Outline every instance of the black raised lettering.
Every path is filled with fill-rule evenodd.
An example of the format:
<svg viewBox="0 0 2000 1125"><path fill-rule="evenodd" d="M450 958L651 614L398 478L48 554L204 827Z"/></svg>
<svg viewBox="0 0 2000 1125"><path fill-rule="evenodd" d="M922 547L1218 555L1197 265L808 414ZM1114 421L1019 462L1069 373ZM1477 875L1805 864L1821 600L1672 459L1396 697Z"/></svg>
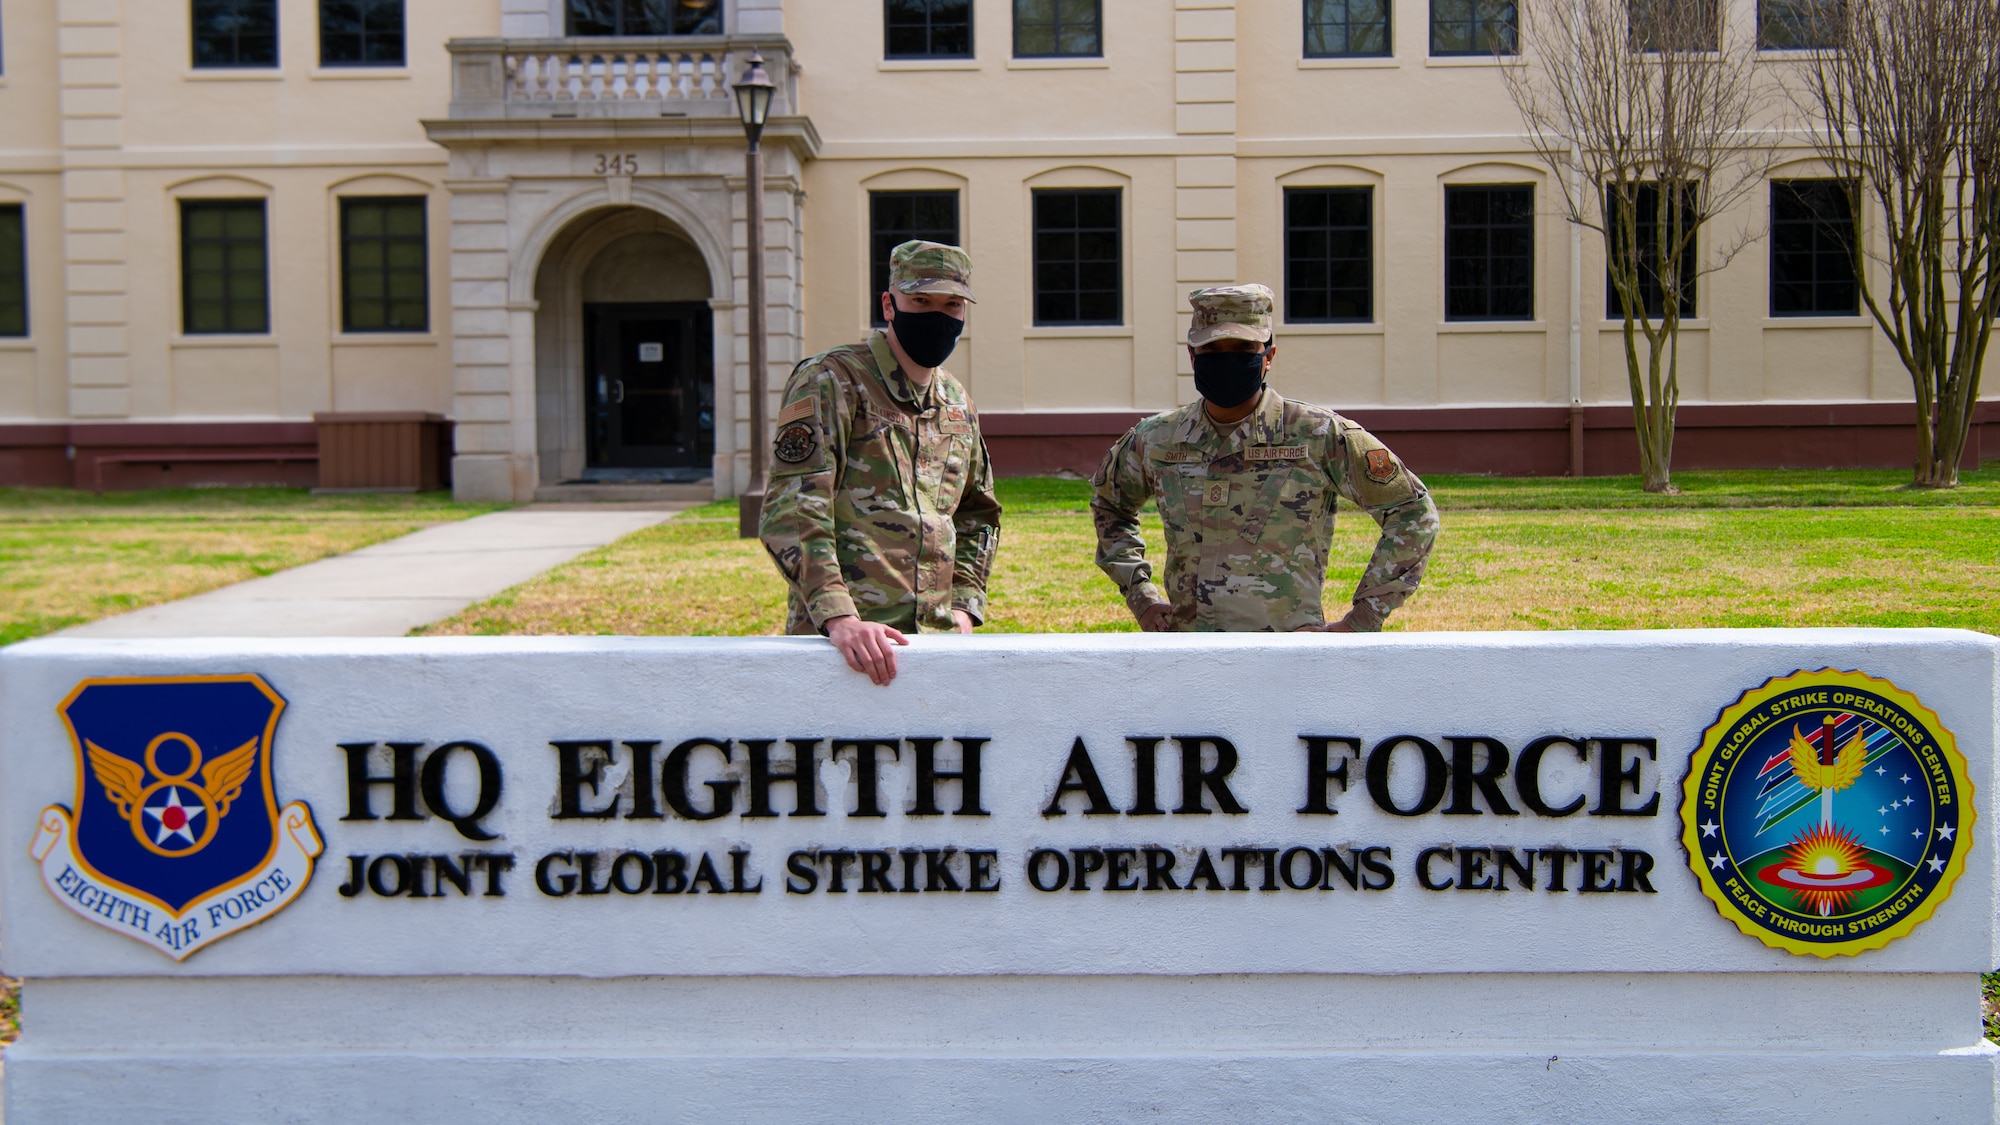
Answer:
<svg viewBox="0 0 2000 1125"><path fill-rule="evenodd" d="M1227 739L1216 736L1182 736L1174 739L1181 751L1181 804L1173 811L1182 815L1208 815L1215 811L1207 807L1203 795L1204 788L1214 796L1220 811L1234 815L1246 814L1248 810L1238 802L1228 787L1227 780L1239 761L1237 750ZM1215 765L1204 768L1203 760L1205 747L1212 747L1215 753Z"/></svg>
<svg viewBox="0 0 2000 1125"><path fill-rule="evenodd" d="M1115 815L1118 811L1109 799L1083 739L1079 736L1075 740L1053 796L1042 811L1044 818L1068 815L1062 803L1065 795L1073 792L1082 793L1088 803L1082 815Z"/></svg>
<svg viewBox="0 0 2000 1125"><path fill-rule="evenodd" d="M441 745L426 758L421 772L421 788L426 805L433 814L449 822L465 838L481 842L496 839L497 835L478 823L497 806L502 796L503 778L500 760L491 750L479 743L460 740ZM476 764L479 780L478 795L471 810L462 814L451 807L446 792L447 775L452 757L461 752L471 754Z"/></svg>
<svg viewBox="0 0 2000 1125"><path fill-rule="evenodd" d="M1030 854L1026 866L1026 872L1030 885L1039 891L1053 892L1064 889L1070 876L1068 858L1060 850L1041 848ZM1044 882L1043 873L1050 863L1054 863L1054 878Z"/></svg>
<svg viewBox="0 0 2000 1125"><path fill-rule="evenodd" d="M1452 885L1450 881L1439 883L1433 880L1430 865L1434 859L1442 858L1449 862L1453 854L1453 849L1449 847L1432 847L1422 851L1417 859L1416 872L1420 884L1427 890L1438 891L1451 889Z"/></svg>
<svg viewBox="0 0 2000 1125"><path fill-rule="evenodd" d="M1161 737L1128 737L1127 741L1134 751L1134 800L1128 815L1139 816L1165 815L1157 800L1157 752Z"/></svg>
<svg viewBox="0 0 2000 1125"><path fill-rule="evenodd" d="M535 872L537 887L545 895L551 897L563 897L573 893L576 883L576 876L570 872L555 876L555 881L551 882L551 870L556 863L574 864L574 854L567 852L554 852L544 856L538 861Z"/></svg>
<svg viewBox="0 0 2000 1125"><path fill-rule="evenodd" d="M853 755L856 797L854 810L848 815L856 817L886 817L879 800L879 754L885 751L891 761L900 761L900 741L895 739L848 739L833 741L829 755L836 761L845 750Z"/></svg>
<svg viewBox="0 0 2000 1125"><path fill-rule="evenodd" d="M1620 854L1621 868L1618 890L1625 892L1657 893L1650 882L1649 875L1654 865L1654 860L1650 853L1640 850L1622 850Z"/></svg>
<svg viewBox="0 0 2000 1125"><path fill-rule="evenodd" d="M1447 785L1447 766L1441 751L1429 741L1415 735L1399 735L1385 739L1370 750L1365 766L1365 780L1371 798L1380 809L1395 815L1408 817L1428 813L1442 801ZM1422 791L1416 803L1407 809L1396 805L1389 784L1395 751L1403 745L1414 746L1419 752L1424 772Z"/></svg>
<svg viewBox="0 0 2000 1125"><path fill-rule="evenodd" d="M1575 752L1580 763L1588 763L1589 751L1585 742L1562 736L1547 736L1530 742L1522 751L1516 763L1515 778L1516 790L1524 805L1540 816L1560 818L1572 815L1584 807L1587 799L1580 793L1569 803L1560 807L1551 806L1545 798L1541 778L1541 768L1547 751L1556 746L1568 746Z"/></svg>
<svg viewBox="0 0 2000 1125"><path fill-rule="evenodd" d="M742 743L748 752L749 768L749 810L744 813L744 818L773 817L779 815L772 810L770 792L775 784L790 783L796 795L791 816L819 817L825 814L819 807L816 770L818 739L788 739L792 752L792 768L787 771L773 770L770 753L774 741L743 739Z"/></svg>
<svg viewBox="0 0 2000 1125"><path fill-rule="evenodd" d="M1487 810L1496 815L1509 816L1520 815L1500 791L1499 779L1507 773L1510 757L1508 748L1496 739L1484 736L1453 737L1447 739L1452 749L1451 801L1443 810L1444 815L1478 815L1481 811L1474 798L1475 791L1485 799ZM1482 762L1479 750L1486 751Z"/></svg>
<svg viewBox="0 0 2000 1125"><path fill-rule="evenodd" d="M1305 804L1297 810L1300 814L1317 815L1337 815L1329 796L1329 783L1337 783L1343 794L1347 789L1349 780L1348 769L1350 757L1359 757L1361 741L1355 737L1311 735L1301 734L1300 738L1306 745L1307 755L1305 785ZM1348 752L1341 754L1338 766L1330 764L1337 744Z"/></svg>
<svg viewBox="0 0 2000 1125"><path fill-rule="evenodd" d="M915 790L910 816L930 816L941 815L937 797L937 786L946 781L957 781L960 797L955 815L984 817L990 815L983 807L981 795L981 751L989 739L960 737L953 740L960 749L960 769L955 772L938 769L935 760L938 738L908 739L914 756Z"/></svg>
<svg viewBox="0 0 2000 1125"><path fill-rule="evenodd" d="M1107 891L1132 891L1140 888L1136 876L1130 865L1138 856L1137 850L1126 848L1104 849L1106 865L1106 881L1103 889Z"/></svg>
<svg viewBox="0 0 2000 1125"><path fill-rule="evenodd" d="M708 780L703 783L711 790L712 796L707 810L700 809L693 802L689 777L690 758L695 749L714 749L726 764L733 762L733 744L727 740L698 737L685 740L669 752L661 767L661 788L669 806L679 818L696 821L712 820L729 814L733 809L733 797L740 783L733 779Z"/></svg>
<svg viewBox="0 0 2000 1125"><path fill-rule="evenodd" d="M1578 889L1580 893L1608 893L1619 889L1611 880L1609 868L1614 853L1607 850L1579 849L1580 884Z"/></svg>
<svg viewBox="0 0 2000 1125"><path fill-rule="evenodd" d="M1084 891L1088 889L1087 878L1090 874L1102 869L1106 863L1102 849L1092 848L1072 849L1070 851L1072 862L1073 877L1070 890L1075 891Z"/></svg>
<svg viewBox="0 0 2000 1125"><path fill-rule="evenodd" d="M348 786L347 812L341 819L345 821L370 821L378 819L372 809L371 796L373 785L390 785L392 790L392 810L386 819L411 821L423 819L416 809L417 791L417 772L415 755L422 742L387 743L391 756L391 773L385 776L369 772L369 758L376 742L339 744L346 755Z"/></svg>
<svg viewBox="0 0 2000 1125"><path fill-rule="evenodd" d="M659 808L653 778L654 754L660 744L658 741L627 741L623 743L631 751L631 809L626 819L664 819Z"/></svg>
<svg viewBox="0 0 2000 1125"><path fill-rule="evenodd" d="M1660 799L1657 789L1642 806L1628 807L1622 802L1627 788L1635 795L1643 791L1642 772L1644 767L1636 756L1628 758L1626 752L1628 747L1643 751L1646 761L1657 761L1657 742L1650 738L1601 737L1594 740L1599 744L1599 804L1590 811L1592 816L1627 816L1640 817L1657 815Z"/></svg>
<svg viewBox="0 0 2000 1125"><path fill-rule="evenodd" d="M809 851L795 851L788 856L786 865L788 873L785 886L788 893L797 894L811 894L817 889L818 875L814 862L814 854Z"/></svg>
<svg viewBox="0 0 2000 1125"><path fill-rule="evenodd" d="M599 796L603 767L612 759L612 745L610 740L551 741L558 754L558 809L552 819L607 819L617 815L621 798L615 792L602 808L586 809L583 804L583 789L588 787L593 797Z"/></svg>
<svg viewBox="0 0 2000 1125"><path fill-rule="evenodd" d="M1524 890L1534 890L1534 877L1535 849L1523 849L1523 853L1518 853L1512 848L1494 846L1491 850L1495 863L1495 890L1508 891L1507 875L1511 870Z"/></svg>

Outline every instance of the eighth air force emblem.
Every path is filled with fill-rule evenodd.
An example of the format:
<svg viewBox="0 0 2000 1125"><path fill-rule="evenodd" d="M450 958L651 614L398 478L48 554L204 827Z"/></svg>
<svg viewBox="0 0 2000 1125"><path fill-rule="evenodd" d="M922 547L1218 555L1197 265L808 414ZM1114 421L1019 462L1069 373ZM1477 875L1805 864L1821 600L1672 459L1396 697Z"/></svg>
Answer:
<svg viewBox="0 0 2000 1125"><path fill-rule="evenodd" d="M1908 934L1948 897L1972 846L1974 813L1966 761L1937 714L1891 682L1858 672L1821 669L1772 679L1723 710L1692 755L1682 805L1684 846L1703 891L1742 932L1773 947L1824 958L1876 949Z"/></svg>
<svg viewBox="0 0 2000 1125"><path fill-rule="evenodd" d="M30 850L52 895L81 916L181 960L205 945L273 916L303 891L323 846L306 803L277 804L271 766L275 729L286 702L260 676L244 675L86 679L58 706L75 751L78 786L74 810L57 804L44 809Z"/></svg>

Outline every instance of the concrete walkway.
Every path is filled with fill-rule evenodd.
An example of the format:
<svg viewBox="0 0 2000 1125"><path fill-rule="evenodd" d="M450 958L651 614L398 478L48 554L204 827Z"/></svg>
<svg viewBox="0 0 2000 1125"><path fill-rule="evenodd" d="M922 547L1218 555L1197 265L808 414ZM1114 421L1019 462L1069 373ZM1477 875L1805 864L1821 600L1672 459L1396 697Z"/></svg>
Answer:
<svg viewBox="0 0 2000 1125"><path fill-rule="evenodd" d="M620 537L662 522L692 504L667 502L646 504L539 504L426 528L394 540L199 595L64 629L59 636L97 638L348 636L403 636L415 627L437 621Z"/></svg>

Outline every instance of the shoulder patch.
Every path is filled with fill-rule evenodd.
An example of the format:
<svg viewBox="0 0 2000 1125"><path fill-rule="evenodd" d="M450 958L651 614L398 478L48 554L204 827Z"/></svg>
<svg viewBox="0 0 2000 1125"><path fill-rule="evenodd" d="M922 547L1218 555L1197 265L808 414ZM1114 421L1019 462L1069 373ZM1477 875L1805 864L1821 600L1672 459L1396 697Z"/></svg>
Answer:
<svg viewBox="0 0 2000 1125"><path fill-rule="evenodd" d="M797 420L781 426L774 441L773 451L776 458L785 464L799 464L811 458L818 449L818 435L816 426L809 421Z"/></svg>
<svg viewBox="0 0 2000 1125"><path fill-rule="evenodd" d="M774 421L774 425L781 428L790 422L814 416L817 410L817 395L808 395L789 404L783 408Z"/></svg>
<svg viewBox="0 0 2000 1125"><path fill-rule="evenodd" d="M1386 447L1366 450L1365 461L1365 474L1372 481L1379 484L1385 484L1395 479L1400 471L1400 465Z"/></svg>

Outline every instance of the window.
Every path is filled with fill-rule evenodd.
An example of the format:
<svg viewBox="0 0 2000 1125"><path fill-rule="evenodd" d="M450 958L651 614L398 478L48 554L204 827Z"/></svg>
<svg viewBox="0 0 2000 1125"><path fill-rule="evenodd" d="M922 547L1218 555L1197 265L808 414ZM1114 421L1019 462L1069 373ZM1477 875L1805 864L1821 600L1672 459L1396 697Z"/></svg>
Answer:
<svg viewBox="0 0 2000 1125"><path fill-rule="evenodd" d="M1634 184L1635 228L1638 256L1638 279L1641 298L1647 316L1657 318L1664 315L1664 293L1658 271L1659 247L1656 236L1660 219L1661 192L1658 183ZM1690 238L1681 255L1679 315L1687 318L1695 315L1695 277L1697 262L1695 239ZM1622 205L1614 193L1607 196L1608 247L1613 260L1622 260L1626 252L1622 223L1617 220ZM1623 320L1623 309L1607 265L1606 314L1608 318ZM1691 184L1683 184L1683 231L1697 206L1697 187Z"/></svg>
<svg viewBox="0 0 2000 1125"><path fill-rule="evenodd" d="M1287 189L1284 194L1286 235L1284 319L1289 323L1318 322L1364 322L1372 320L1372 187Z"/></svg>
<svg viewBox="0 0 2000 1125"><path fill-rule="evenodd" d="M1628 0L1628 31L1633 49L1644 52L1655 52L1664 50L1697 51L1714 51L1718 49L1721 14L1715 0Z"/></svg>
<svg viewBox="0 0 2000 1125"><path fill-rule="evenodd" d="M973 55L971 0L885 0L885 56L889 58L969 58Z"/></svg>
<svg viewBox="0 0 2000 1125"><path fill-rule="evenodd" d="M1859 313L1859 292L1855 272L1855 224L1848 182L1829 180L1774 181L1771 186L1771 213L1770 312L1772 316L1850 316Z"/></svg>
<svg viewBox="0 0 2000 1125"><path fill-rule="evenodd" d="M406 63L405 48L404 0L320 0L320 62L325 67L374 66L400 67Z"/></svg>
<svg viewBox="0 0 2000 1125"><path fill-rule="evenodd" d="M1518 52L1518 4L1510 0L1431 0L1430 55L1438 56L1490 55L1496 52L1510 55Z"/></svg>
<svg viewBox="0 0 2000 1125"><path fill-rule="evenodd" d="M1014 0L1014 57L1089 57L1103 55L1101 0Z"/></svg>
<svg viewBox="0 0 2000 1125"><path fill-rule="evenodd" d="M269 331L268 280L265 201L253 200L182 201L181 207L183 331L188 334L238 333L261 334Z"/></svg>
<svg viewBox="0 0 2000 1125"><path fill-rule="evenodd" d="M425 199L421 197L367 197L340 200L342 298L342 329L347 332L423 332L428 330L428 260Z"/></svg>
<svg viewBox="0 0 2000 1125"><path fill-rule="evenodd" d="M278 66L277 0L192 0L193 66L197 68L274 67Z"/></svg>
<svg viewBox="0 0 2000 1125"><path fill-rule="evenodd" d="M1446 320L1529 320L1533 318L1533 188L1524 184L1499 186L1447 186L1445 196Z"/></svg>
<svg viewBox="0 0 2000 1125"><path fill-rule="evenodd" d="M1304 55L1308 58L1373 57L1388 56L1391 52L1389 0L1304 0Z"/></svg>
<svg viewBox="0 0 2000 1125"><path fill-rule="evenodd" d="M1035 324L1040 325L1105 325L1122 323L1122 268L1121 191L1115 188L1091 190L1038 190L1033 193Z"/></svg>
<svg viewBox="0 0 2000 1125"><path fill-rule="evenodd" d="M1758 7L1758 46L1765 50L1810 50L1828 48L1839 42L1845 6L1838 0L1760 0Z"/></svg>
<svg viewBox="0 0 2000 1125"><path fill-rule="evenodd" d="M895 246L913 238L959 246L959 197L957 191L883 191L870 193L871 287L867 298L870 322L878 326L885 324L878 296L887 289L890 255Z"/></svg>
<svg viewBox="0 0 2000 1125"><path fill-rule="evenodd" d="M0 205L0 337L23 337L28 335L27 285L24 208L21 204Z"/></svg>
<svg viewBox="0 0 2000 1125"><path fill-rule="evenodd" d="M571 36L624 36L719 35L723 33L722 0L567 0L567 34Z"/></svg>

